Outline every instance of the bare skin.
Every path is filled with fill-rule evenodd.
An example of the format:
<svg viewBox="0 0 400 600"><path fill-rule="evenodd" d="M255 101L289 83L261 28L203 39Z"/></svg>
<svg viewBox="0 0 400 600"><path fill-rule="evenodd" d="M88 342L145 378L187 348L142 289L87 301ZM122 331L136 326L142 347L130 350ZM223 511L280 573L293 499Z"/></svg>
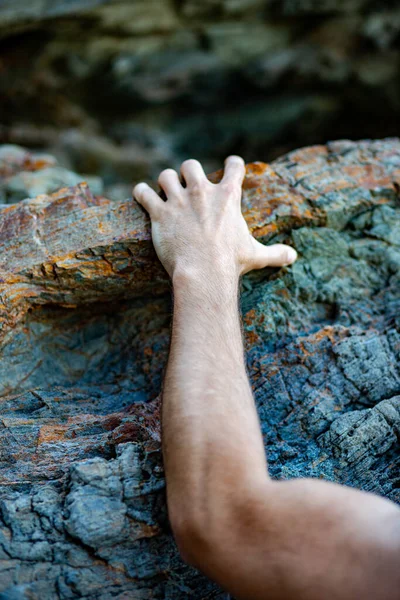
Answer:
<svg viewBox="0 0 400 600"><path fill-rule="evenodd" d="M245 172L243 159L232 156L226 160L224 179L216 186L207 180L200 163L191 159L183 163L181 173L188 187L182 187L177 173L169 169L161 173L159 182L167 197L166 203L147 184L137 184L133 195L151 216L154 247L173 282L174 302L172 341L163 394L163 450L166 474L169 517L176 541L184 559L201 570L240 600L400 600L400 510L394 503L368 493L314 479L302 479L278 482L269 478L259 423L245 367L238 303L238 285L241 274L257 268L288 265L296 259L295 251L284 245L263 247L252 237L241 213L241 187Z"/></svg>

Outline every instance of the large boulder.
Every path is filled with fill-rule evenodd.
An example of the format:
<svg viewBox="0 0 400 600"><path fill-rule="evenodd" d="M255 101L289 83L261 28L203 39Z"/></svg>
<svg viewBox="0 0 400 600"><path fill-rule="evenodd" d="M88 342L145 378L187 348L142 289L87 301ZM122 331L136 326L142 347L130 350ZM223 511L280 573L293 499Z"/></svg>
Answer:
<svg viewBox="0 0 400 600"><path fill-rule="evenodd" d="M0 341L2 356L0 371L0 515L0 600L141 599L226 598L218 588L180 560L168 526L160 448L159 391L168 351L171 308L169 281L152 248L148 218L133 200L113 201L94 195L85 183L0 208ZM281 241L295 246L300 257L292 267L255 272L242 279L242 309L248 368L261 422L271 475L279 479L308 475L366 489L400 502L400 203L400 140L358 142L340 141L295 151L272 163L253 163L247 166L242 209L253 235L266 244ZM3 150L2 180L27 168L38 171L49 166L28 155L21 165ZM209 176L216 182L222 175Z"/></svg>

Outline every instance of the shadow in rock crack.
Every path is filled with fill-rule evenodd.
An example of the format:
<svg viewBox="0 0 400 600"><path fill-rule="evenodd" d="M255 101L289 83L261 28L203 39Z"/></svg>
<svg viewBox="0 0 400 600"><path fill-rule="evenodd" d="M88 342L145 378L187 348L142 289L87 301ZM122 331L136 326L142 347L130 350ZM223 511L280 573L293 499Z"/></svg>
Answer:
<svg viewBox="0 0 400 600"><path fill-rule="evenodd" d="M131 402L141 401L157 395L167 355L171 309L169 295L156 299L120 301L69 308L46 306L40 307L28 313L24 322L10 338L10 343L4 345L0 370L0 396L38 387L93 385L113 384L131 393Z"/></svg>
<svg viewBox="0 0 400 600"><path fill-rule="evenodd" d="M2 213L5 224L2 263L2 360L0 366L0 507L2 522L0 533L0 591L7 599L64 600L74 597L101 600L122 596L141 599L226 598L214 585L181 562L166 522L164 483L160 446L160 388L169 345L171 305L165 274L160 270L151 247L148 225L130 202L113 203L94 197L80 186L33 203L47 241L46 252L32 238L37 229L29 207L23 203ZM270 165L258 163L249 166L244 191L245 216L255 237L263 242L284 241L296 247L300 258L289 268L252 274L244 279L241 305L249 374L255 396L271 474L276 479L311 476L372 490L400 503L400 329L398 315L400 291L400 208L395 200L393 182L399 178L400 152L398 140L375 142L342 142L296 151Z"/></svg>

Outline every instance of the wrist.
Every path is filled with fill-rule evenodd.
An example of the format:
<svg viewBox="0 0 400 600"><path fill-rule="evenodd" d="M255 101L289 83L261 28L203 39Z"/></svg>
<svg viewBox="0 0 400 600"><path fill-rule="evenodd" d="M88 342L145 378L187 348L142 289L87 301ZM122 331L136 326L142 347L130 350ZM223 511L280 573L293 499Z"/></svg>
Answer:
<svg viewBox="0 0 400 600"><path fill-rule="evenodd" d="M205 295L210 298L223 298L230 297L237 299L240 277L239 272L232 269L218 267L192 267L182 266L175 269L172 275L172 282L175 295L182 293L192 293L200 297Z"/></svg>

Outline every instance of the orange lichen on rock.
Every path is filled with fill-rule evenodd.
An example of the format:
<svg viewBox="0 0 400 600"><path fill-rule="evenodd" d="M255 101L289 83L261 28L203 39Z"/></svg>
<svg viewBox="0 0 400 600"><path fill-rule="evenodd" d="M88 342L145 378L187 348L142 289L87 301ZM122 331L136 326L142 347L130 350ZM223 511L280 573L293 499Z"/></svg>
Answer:
<svg viewBox="0 0 400 600"><path fill-rule="evenodd" d="M71 596L153 598L220 597L219 591L180 562L169 530L165 500L165 482L161 456L160 393L170 342L171 299L169 279L153 251L149 218L132 199L113 201L93 194L87 185L83 184L0 208L0 389L0 491L4 558L0 558L0 595L27 593L31 598L68 600ZM298 150L273 162L247 164L242 203L243 214L254 236L263 243L285 242L297 248L298 260L288 268L254 271L243 278L241 300L247 366L265 441L272 478L317 477L341 481L385 495L399 503L397 432L400 425L399 372L395 362L400 348L398 308L399 272L398 234L400 219L398 179L400 159L400 142L392 140L353 143L346 140ZM222 171L209 177L214 183L221 179Z"/></svg>

